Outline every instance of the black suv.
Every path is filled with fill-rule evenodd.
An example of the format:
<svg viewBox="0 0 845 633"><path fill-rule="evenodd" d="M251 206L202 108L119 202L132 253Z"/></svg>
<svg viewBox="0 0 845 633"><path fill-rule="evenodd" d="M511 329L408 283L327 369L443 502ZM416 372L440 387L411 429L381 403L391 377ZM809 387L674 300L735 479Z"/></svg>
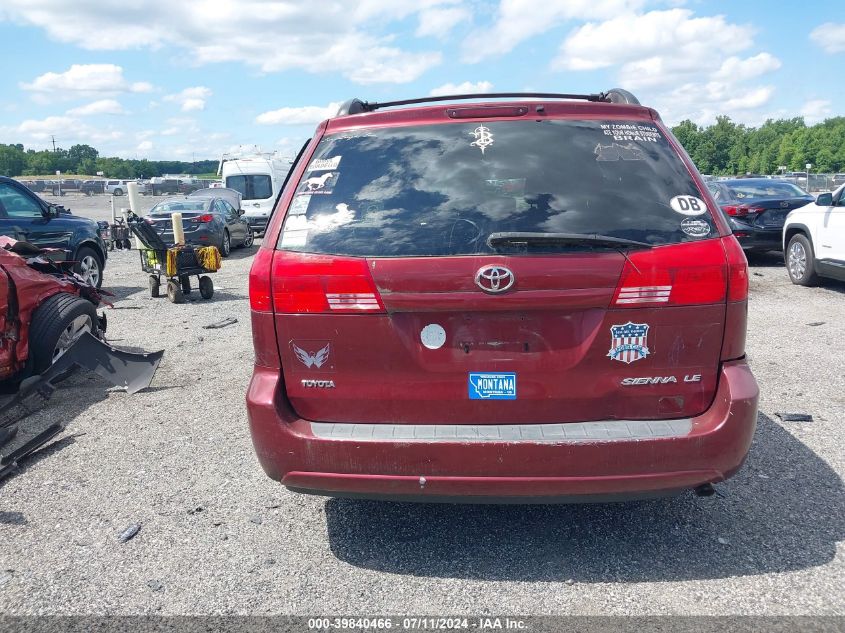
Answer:
<svg viewBox="0 0 845 633"><path fill-rule="evenodd" d="M106 247L99 234L97 223L93 220L73 215L63 207L47 203L25 186L13 179L0 176L0 234L32 243L40 247L61 249L55 259L71 259L76 262L74 270L97 287L101 287L106 259Z"/></svg>

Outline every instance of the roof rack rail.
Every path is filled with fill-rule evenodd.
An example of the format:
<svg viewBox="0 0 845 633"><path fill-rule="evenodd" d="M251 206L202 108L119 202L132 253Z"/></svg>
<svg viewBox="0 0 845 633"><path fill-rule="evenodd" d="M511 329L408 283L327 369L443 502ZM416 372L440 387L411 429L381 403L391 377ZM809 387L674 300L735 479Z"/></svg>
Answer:
<svg viewBox="0 0 845 633"><path fill-rule="evenodd" d="M594 102L599 102L640 105L638 99L631 93L623 89L612 89L606 92L591 94L543 93L535 92L479 93L436 96L385 102L368 102L355 98L345 101L339 108L336 116L340 116L370 112L380 109L390 107L436 102L460 100L502 98L534 98L584 100Z"/></svg>

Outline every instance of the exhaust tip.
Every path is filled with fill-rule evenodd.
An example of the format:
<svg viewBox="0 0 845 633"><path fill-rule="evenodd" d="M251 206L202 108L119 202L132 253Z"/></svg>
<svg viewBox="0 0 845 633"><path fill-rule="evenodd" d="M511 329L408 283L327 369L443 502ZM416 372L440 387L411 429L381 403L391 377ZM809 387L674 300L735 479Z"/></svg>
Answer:
<svg viewBox="0 0 845 633"><path fill-rule="evenodd" d="M713 485L708 483L696 487L693 491L697 497L709 497L714 495L716 491Z"/></svg>

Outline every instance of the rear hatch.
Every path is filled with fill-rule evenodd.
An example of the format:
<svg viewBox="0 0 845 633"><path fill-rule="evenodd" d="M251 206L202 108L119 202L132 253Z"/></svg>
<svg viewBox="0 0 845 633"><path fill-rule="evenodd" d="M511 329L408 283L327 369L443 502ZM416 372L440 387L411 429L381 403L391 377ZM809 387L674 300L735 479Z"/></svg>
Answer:
<svg viewBox="0 0 845 633"><path fill-rule="evenodd" d="M246 217L268 218L276 201L273 192L272 175L264 173L234 174L225 178L225 187L233 189L241 193L242 197L241 206Z"/></svg>
<svg viewBox="0 0 845 633"><path fill-rule="evenodd" d="M314 421L440 424L529 423L688 417L706 410L715 392L724 330L729 271L723 242L692 176L659 129L650 121L558 120L449 122L324 136L297 188L273 255L271 279L278 345L288 398L299 416Z"/></svg>

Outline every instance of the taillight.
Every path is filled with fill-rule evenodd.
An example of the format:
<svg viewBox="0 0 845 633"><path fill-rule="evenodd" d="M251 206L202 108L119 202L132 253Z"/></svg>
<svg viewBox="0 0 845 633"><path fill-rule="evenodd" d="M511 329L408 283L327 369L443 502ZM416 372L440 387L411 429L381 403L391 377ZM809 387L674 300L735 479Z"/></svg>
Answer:
<svg viewBox="0 0 845 633"><path fill-rule="evenodd" d="M631 252L626 261L612 303L613 307L624 308L651 307L663 305L697 305L724 302L727 290L727 270L724 251L719 240L714 239L693 243L687 243L656 247L646 250Z"/></svg>
<svg viewBox="0 0 845 633"><path fill-rule="evenodd" d="M206 223L211 222L214 218L215 217L211 214L203 214L197 218L197 221L201 223Z"/></svg>
<svg viewBox="0 0 845 633"><path fill-rule="evenodd" d="M729 215L737 217L741 217L751 215L755 215L764 212L764 208L750 206L748 205L724 205L720 208Z"/></svg>
<svg viewBox="0 0 845 633"><path fill-rule="evenodd" d="M384 309L379 293L374 283L365 259L329 256L278 251L273 261L272 276L272 299L275 313L327 313L346 314L383 313Z"/></svg>
<svg viewBox="0 0 845 633"><path fill-rule="evenodd" d="M744 357L747 327L747 302L749 286L749 277L747 259L739 243L734 236L728 236L721 239L727 261L728 273L728 302L726 306L725 331L721 355L723 361L732 360Z"/></svg>
<svg viewBox="0 0 845 633"><path fill-rule="evenodd" d="M274 251L269 248L259 248L253 260L249 275L249 290L250 306L252 310L262 312L272 312L271 281L271 271Z"/></svg>
<svg viewBox="0 0 845 633"><path fill-rule="evenodd" d="M743 250L739 243L734 237L729 236L721 239L723 244L727 259L728 267L728 293L727 297L729 302L733 302L746 301L748 297L749 283L749 277L747 259Z"/></svg>

